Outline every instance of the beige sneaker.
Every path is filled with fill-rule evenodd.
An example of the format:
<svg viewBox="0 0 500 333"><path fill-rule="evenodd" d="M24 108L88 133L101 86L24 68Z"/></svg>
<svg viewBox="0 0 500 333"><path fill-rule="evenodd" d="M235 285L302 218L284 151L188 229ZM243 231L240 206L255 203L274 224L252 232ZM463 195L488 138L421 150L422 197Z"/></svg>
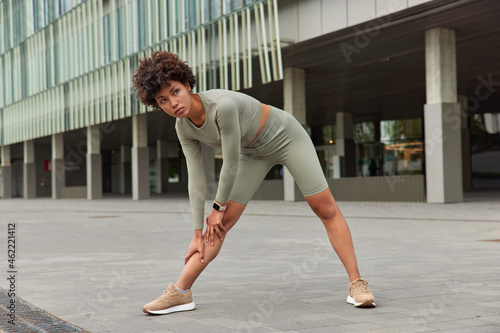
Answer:
<svg viewBox="0 0 500 333"><path fill-rule="evenodd" d="M144 305L143 312L151 314L168 314L174 312L193 310L195 308L195 304L193 301L191 290L186 293L184 293L175 288L174 284L170 283L168 287L161 296L159 296L156 300Z"/></svg>
<svg viewBox="0 0 500 333"><path fill-rule="evenodd" d="M347 302L354 305L356 307L376 307L375 301L375 297L370 291L368 287L368 283L361 278L359 278L354 281L350 283L348 290L349 294L347 298Z"/></svg>

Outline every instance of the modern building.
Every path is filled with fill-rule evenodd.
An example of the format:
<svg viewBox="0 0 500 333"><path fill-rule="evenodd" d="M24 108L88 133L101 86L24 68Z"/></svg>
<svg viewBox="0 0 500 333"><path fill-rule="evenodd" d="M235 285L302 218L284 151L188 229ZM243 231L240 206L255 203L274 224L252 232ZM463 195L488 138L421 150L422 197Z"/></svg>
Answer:
<svg viewBox="0 0 500 333"><path fill-rule="evenodd" d="M462 202L464 190L500 187L500 32L500 1L490 0L121 0L0 0L0 94L1 198L36 197L97 199L108 193L127 195L134 199L148 199L152 193L187 192L187 179L185 162L174 128L174 119L140 105L135 96L132 79L140 58L160 49L178 53L198 74L198 90L221 88L242 91L291 113L309 130L336 199L344 200ZM286 169L276 165L269 173L255 197L261 199L300 200L301 195ZM209 195L214 194L222 162L220 150L203 147Z"/></svg>

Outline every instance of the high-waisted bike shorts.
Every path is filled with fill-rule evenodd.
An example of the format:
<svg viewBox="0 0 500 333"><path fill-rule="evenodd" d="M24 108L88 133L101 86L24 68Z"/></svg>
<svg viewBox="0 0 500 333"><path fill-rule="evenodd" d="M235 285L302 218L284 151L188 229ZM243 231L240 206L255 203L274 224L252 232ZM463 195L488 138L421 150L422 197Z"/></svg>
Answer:
<svg viewBox="0 0 500 333"><path fill-rule="evenodd" d="M263 129L256 140L247 147L241 149L238 173L229 200L241 203L246 205L258 188L271 168L278 163L284 165L289 171L305 197L317 194L328 188L327 183L314 146L308 134L299 122L290 114L272 106L270 114Z"/></svg>

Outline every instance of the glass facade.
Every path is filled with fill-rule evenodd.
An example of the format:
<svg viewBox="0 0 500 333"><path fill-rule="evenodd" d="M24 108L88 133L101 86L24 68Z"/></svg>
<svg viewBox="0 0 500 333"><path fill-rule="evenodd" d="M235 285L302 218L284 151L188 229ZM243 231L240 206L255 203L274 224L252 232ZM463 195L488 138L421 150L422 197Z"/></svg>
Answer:
<svg viewBox="0 0 500 333"><path fill-rule="evenodd" d="M423 130L422 119L387 120L376 123L372 122L356 124L353 131L357 149L357 176L365 177L368 176L382 176L423 174L424 166L423 137Z"/></svg>
<svg viewBox="0 0 500 333"><path fill-rule="evenodd" d="M500 113L486 113L482 114L475 114L470 117L471 153L471 161L472 187L477 189L496 188L500 188Z"/></svg>
<svg viewBox="0 0 500 333"><path fill-rule="evenodd" d="M252 87L252 49L258 49L261 69L264 83L282 79L282 70L278 27L277 0L102 0L0 0L0 34L5 37L0 40L0 117L1 146L128 117L135 113L148 112L146 108L138 103L133 92L132 78L140 58L160 49L176 53L189 63L198 76L198 89L223 88L236 90Z"/></svg>
<svg viewBox="0 0 500 333"><path fill-rule="evenodd" d="M356 151L356 177L382 176L409 175L420 175L424 173L424 164L423 129L422 118L417 119L389 120L377 122L366 122L353 124L352 131ZM336 125L323 125L315 138L316 147L326 178L336 178L334 170L335 160L337 154L335 145L336 141Z"/></svg>

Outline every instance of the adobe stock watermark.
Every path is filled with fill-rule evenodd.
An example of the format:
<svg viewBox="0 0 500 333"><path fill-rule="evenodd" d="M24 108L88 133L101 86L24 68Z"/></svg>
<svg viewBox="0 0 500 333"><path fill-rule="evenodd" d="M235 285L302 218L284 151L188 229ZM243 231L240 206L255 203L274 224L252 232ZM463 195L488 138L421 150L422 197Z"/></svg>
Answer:
<svg viewBox="0 0 500 333"><path fill-rule="evenodd" d="M457 281L455 278L453 281L446 281L443 289L439 295L430 302L426 308L415 311L408 320L410 325L415 326L423 331L427 331L432 328L426 326L429 324L438 321L440 315L444 314L446 308L456 302L458 292L456 291Z"/></svg>
<svg viewBox="0 0 500 333"><path fill-rule="evenodd" d="M334 250L329 242L318 238L314 240L314 250L312 254L304 259L300 263L289 263L288 268L282 273L281 277L280 290L275 290L270 293L267 299L260 302L256 301L252 302L255 306L256 310L249 313L245 321L241 321L237 329L237 333L244 332L253 332L254 327L262 327L265 319L271 318L275 311L277 306L282 304L287 300L287 296L282 290L287 290L288 295L300 289L304 281L308 281L318 270L320 263L331 261L333 257Z"/></svg>
<svg viewBox="0 0 500 333"><path fill-rule="evenodd" d="M371 13L373 17L380 16L372 21L365 22L363 30L356 26L353 27L355 34L353 40L349 42L341 42L339 46L348 64L352 63L352 56L359 53L370 44L373 39L379 35L381 30L385 24L389 23L392 19L391 14L399 10L404 9L401 0L392 0L388 2L386 9L380 10L376 13Z"/></svg>
<svg viewBox="0 0 500 333"><path fill-rule="evenodd" d="M491 73L486 76L481 75L477 76L478 83L475 88L473 96L467 96L464 106L463 104L458 113L451 109L447 109L443 115L443 122L447 124L451 124L451 129L455 131L461 129L463 123L475 112L479 110L481 102L486 100L494 94L500 86L500 81L495 81L493 75ZM438 146L443 144L448 139L447 135L443 133L441 128L435 128L430 134L424 138L424 152L426 156L430 156L434 154ZM395 192L397 184L403 183L408 179L405 177L387 177L387 181L391 192ZM416 167L410 164L407 169L409 171L416 171Z"/></svg>
<svg viewBox="0 0 500 333"><path fill-rule="evenodd" d="M486 77L482 75L477 76L478 83L475 88L473 96L467 96L466 101L461 110L460 114L453 114L450 109L445 113L443 117L446 122L454 122L452 128L457 129L461 127L462 122L467 120L473 113L477 111L480 107L481 102L486 100L490 98L497 90L500 86L500 81L494 81L493 74L489 73Z"/></svg>

